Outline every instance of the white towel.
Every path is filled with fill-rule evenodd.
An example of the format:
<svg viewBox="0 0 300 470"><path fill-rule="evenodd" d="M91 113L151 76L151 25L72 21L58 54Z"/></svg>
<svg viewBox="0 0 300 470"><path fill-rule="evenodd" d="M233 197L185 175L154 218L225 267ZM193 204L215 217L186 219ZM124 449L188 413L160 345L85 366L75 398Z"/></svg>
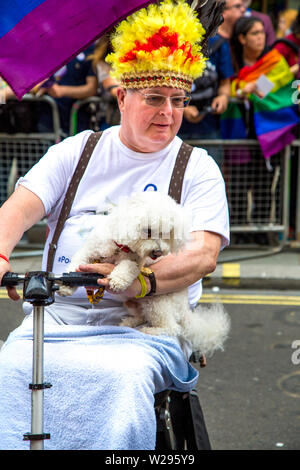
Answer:
<svg viewBox="0 0 300 470"><path fill-rule="evenodd" d="M51 439L44 441L45 450L146 450L155 448L156 420L153 406L154 400L153 394L168 389L183 391L191 390L197 382L198 373L186 360L177 342L172 338L165 336L150 336L129 328L114 326L58 325L51 321L45 321L44 368L44 381L52 383L52 388L44 390L44 433L51 433ZM0 450L18 450L29 449L29 443L23 440L23 434L31 431L31 392L28 387L32 380L32 315L24 319L24 323L11 334L0 352Z"/></svg>

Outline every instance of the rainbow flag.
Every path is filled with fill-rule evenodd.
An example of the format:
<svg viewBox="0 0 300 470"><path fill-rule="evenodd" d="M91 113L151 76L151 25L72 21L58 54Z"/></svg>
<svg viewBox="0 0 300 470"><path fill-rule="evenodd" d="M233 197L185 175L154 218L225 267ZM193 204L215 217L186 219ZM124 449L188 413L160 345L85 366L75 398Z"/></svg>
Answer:
<svg viewBox="0 0 300 470"><path fill-rule="evenodd" d="M273 49L262 57L253 67L246 66L239 72L238 76L232 83L233 96L238 88L242 89L247 83L255 81L263 74L273 83L273 89L262 99L254 94L249 95L249 99L253 106L254 118L254 126L257 138L260 144L262 152L266 159L279 152L296 138L296 127L300 123L298 105L293 103L293 95L295 90L292 86L295 79L284 57L275 49ZM221 122L222 137L227 139L232 138L238 139L245 138L246 127L242 113L238 113L237 109L240 105L232 103L222 117Z"/></svg>
<svg viewBox="0 0 300 470"><path fill-rule="evenodd" d="M151 1L133 0L1 0L0 31L0 75L11 87L19 99L36 85L53 74L57 70L120 21L133 12L153 2Z"/></svg>

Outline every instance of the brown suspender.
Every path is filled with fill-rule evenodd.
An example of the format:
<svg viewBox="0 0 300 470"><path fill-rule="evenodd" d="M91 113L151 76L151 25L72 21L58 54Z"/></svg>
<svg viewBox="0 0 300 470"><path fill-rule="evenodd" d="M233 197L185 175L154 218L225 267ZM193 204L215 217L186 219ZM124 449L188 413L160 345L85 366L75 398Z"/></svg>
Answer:
<svg viewBox="0 0 300 470"><path fill-rule="evenodd" d="M170 182L168 193L179 205L181 201L181 195L184 176L187 165L191 154L193 149L193 147L183 142L179 150L174 167Z"/></svg>
<svg viewBox="0 0 300 470"><path fill-rule="evenodd" d="M52 240L49 245L47 264L47 270L48 272L52 270L53 263L57 246L58 240L62 231L71 209L74 198L80 181L82 177L87 166L94 149L102 134L102 132L97 132L90 135L86 143L83 151L81 155L67 191L54 233Z"/></svg>
<svg viewBox="0 0 300 470"><path fill-rule="evenodd" d="M52 240L49 245L47 264L47 271L51 271L59 238L69 214L73 203L78 186L87 166L94 149L102 134L102 132L95 132L89 136L74 173L65 197ZM185 170L191 154L193 147L183 142L178 153L171 178L168 193L176 202L180 204L182 188Z"/></svg>

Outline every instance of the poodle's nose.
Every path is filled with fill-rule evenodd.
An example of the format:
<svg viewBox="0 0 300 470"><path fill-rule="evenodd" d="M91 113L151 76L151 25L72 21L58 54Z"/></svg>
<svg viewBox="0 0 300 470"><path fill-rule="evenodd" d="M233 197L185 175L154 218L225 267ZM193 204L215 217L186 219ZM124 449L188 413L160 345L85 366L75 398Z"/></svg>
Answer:
<svg viewBox="0 0 300 470"><path fill-rule="evenodd" d="M162 256L162 251L158 249L157 250L153 250L150 255L150 256L152 259L156 259Z"/></svg>

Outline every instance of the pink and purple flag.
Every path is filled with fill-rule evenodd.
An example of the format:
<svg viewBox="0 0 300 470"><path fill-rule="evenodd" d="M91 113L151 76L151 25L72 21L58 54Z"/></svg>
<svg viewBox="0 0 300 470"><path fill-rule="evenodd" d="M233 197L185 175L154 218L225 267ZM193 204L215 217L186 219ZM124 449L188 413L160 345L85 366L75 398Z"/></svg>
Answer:
<svg viewBox="0 0 300 470"><path fill-rule="evenodd" d="M36 85L53 74L57 70L107 31L111 30L120 21L135 11L153 2L151 1L133 0L1 0L0 31L0 75L11 87L19 99Z"/></svg>

